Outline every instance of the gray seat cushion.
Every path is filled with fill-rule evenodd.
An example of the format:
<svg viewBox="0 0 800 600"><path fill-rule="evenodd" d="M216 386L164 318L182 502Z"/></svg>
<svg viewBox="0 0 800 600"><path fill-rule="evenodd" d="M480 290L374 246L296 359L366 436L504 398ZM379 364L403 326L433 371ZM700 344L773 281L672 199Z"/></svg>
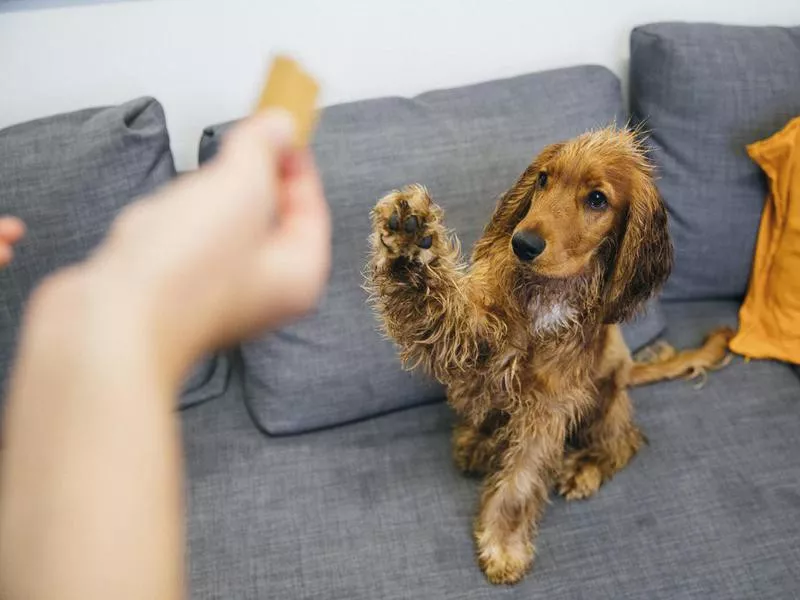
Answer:
<svg viewBox="0 0 800 600"><path fill-rule="evenodd" d="M402 371L393 343L381 337L361 286L368 247L369 211L380 196L409 182L423 182L445 209L447 224L458 233L466 250L475 242L490 216L498 196L507 189L544 145L614 121L623 122L619 82L611 72L599 67L576 67L426 94L411 98L384 98L330 107L323 112L314 147L333 215L333 270L329 289L316 314L277 333L242 346L246 369L245 392L253 415L264 429L273 434L294 433L363 418L403 407L442 399L442 388L421 375ZM632 345L644 343L662 326L655 308L627 334ZM200 157L203 162L215 154L226 126L207 128L201 143Z"/></svg>
<svg viewBox="0 0 800 600"><path fill-rule="evenodd" d="M187 454L191 593L196 600L282 598L448 598L659 599L691 598L738 599L792 597L800 587L800 481L797 458L800 452L800 380L785 364L736 360L729 368L713 374L702 392L683 381L653 385L633 391L639 421L651 442L636 459L589 501L568 504L557 498L547 510L539 540L539 556L533 572L518 586L502 590L486 584L475 563L470 529L478 498L478 482L460 476L451 465L449 443L451 414L444 404L413 408L379 418L312 434L277 438L260 435L248 418L237 384L225 398L184 412L183 421ZM669 338L677 344L694 344L714 325L735 321L736 303L685 303L668 305Z"/></svg>
<svg viewBox="0 0 800 600"><path fill-rule="evenodd" d="M29 228L26 238L17 248L14 263L0 273L0 385L5 381L13 356L21 315L30 292L46 275L63 266L82 260L100 242L117 213L135 198L151 192L174 177L175 172L163 110L153 98L141 98L116 107L92 109L55 116L19 125L0 131L0 213L21 217ZM227 360L211 358L200 362L187 380L182 401L188 406L220 394L228 377Z"/></svg>
<svg viewBox="0 0 800 600"><path fill-rule="evenodd" d="M761 212L767 190L762 171L746 156L745 145L774 134L800 112L800 27L745 27L704 24L665 23L636 28L631 35L630 90L631 107L635 119L643 122L649 131L661 177L658 185L668 206L671 230L676 249L675 268L664 292L667 299L740 298L745 294Z"/></svg>

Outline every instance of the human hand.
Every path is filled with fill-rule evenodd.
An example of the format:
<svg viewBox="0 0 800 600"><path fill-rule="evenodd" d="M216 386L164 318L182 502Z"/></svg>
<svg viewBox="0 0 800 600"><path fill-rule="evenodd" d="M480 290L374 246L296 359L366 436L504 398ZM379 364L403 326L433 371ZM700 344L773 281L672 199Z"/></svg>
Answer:
<svg viewBox="0 0 800 600"><path fill-rule="evenodd" d="M330 220L319 178L309 151L292 148L293 124L286 113L272 112L248 119L230 132L218 157L205 168L184 177L152 197L131 205L117 220L107 240L85 267L92 274L84 279L101 292L107 303L132 308L157 333L160 351L177 354L183 368L203 352L281 324L312 310L322 292L330 266Z"/></svg>
<svg viewBox="0 0 800 600"><path fill-rule="evenodd" d="M9 265L13 259L13 246L22 239L25 233L25 227L23 222L17 218L5 216L0 218L0 269Z"/></svg>
<svg viewBox="0 0 800 600"><path fill-rule="evenodd" d="M330 220L317 173L308 151L292 149L292 121L278 112L251 118L231 132L217 160L149 198L133 204L118 217L109 236L88 261L50 276L29 300L4 415L4 449L0 475L0 596L11 598L179 598L184 588L180 448L173 412L175 394L189 365L206 351L300 316L315 305L324 287L330 263ZM20 223L0 218L0 259L10 260L10 245L21 236Z"/></svg>

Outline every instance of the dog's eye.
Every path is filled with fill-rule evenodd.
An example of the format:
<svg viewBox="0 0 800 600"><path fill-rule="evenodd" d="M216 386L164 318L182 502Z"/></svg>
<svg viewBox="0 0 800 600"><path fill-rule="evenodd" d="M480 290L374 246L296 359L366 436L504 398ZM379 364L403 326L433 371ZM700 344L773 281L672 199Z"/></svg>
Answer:
<svg viewBox="0 0 800 600"><path fill-rule="evenodd" d="M607 196L602 192L597 190L593 190L587 197L586 202L589 207L594 210L601 210L605 209L608 205Z"/></svg>
<svg viewBox="0 0 800 600"><path fill-rule="evenodd" d="M548 176L546 172L542 171L538 173L537 180L537 186L540 190L546 186L548 180Z"/></svg>

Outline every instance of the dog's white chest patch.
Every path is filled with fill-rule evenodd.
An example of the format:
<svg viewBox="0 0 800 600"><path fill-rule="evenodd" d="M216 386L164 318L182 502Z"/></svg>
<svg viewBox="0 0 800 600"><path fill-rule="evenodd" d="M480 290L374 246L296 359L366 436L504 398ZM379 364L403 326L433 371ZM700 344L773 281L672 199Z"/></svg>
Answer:
<svg viewBox="0 0 800 600"><path fill-rule="evenodd" d="M534 333L550 333L569 326L573 323L577 315L576 310L564 302L557 302L543 306L534 299L529 306L532 322L532 329Z"/></svg>

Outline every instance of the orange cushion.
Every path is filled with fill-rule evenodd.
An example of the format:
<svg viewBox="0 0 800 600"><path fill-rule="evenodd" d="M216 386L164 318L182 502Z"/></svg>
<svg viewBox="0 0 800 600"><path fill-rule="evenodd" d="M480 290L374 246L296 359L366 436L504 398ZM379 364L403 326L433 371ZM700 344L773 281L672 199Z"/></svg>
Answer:
<svg viewBox="0 0 800 600"><path fill-rule="evenodd" d="M747 146L748 154L765 172L771 184L759 229L755 257L747 295L740 311L740 330L729 345L734 352L755 358L772 358L800 364L800 117L796 117L782 130L768 139Z"/></svg>

